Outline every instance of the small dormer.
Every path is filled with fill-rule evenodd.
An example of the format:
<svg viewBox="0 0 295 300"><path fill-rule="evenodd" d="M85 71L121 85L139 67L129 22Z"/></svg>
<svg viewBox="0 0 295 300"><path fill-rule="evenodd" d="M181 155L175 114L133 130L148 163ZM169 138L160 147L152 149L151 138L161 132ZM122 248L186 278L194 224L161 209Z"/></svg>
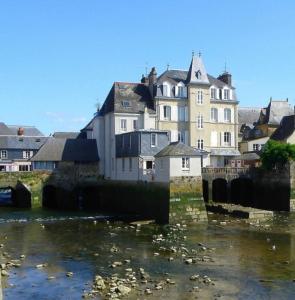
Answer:
<svg viewBox="0 0 295 300"><path fill-rule="evenodd" d="M162 85L162 93L163 97L171 97L171 85L166 81L164 81Z"/></svg>
<svg viewBox="0 0 295 300"><path fill-rule="evenodd" d="M184 83L183 82L179 82L175 87L175 97L182 98L186 98L187 96L187 89Z"/></svg>

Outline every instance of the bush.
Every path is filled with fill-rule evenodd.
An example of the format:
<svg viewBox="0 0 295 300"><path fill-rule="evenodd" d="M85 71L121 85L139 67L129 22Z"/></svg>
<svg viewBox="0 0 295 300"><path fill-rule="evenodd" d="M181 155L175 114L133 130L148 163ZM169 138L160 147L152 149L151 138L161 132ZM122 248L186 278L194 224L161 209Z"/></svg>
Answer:
<svg viewBox="0 0 295 300"><path fill-rule="evenodd" d="M266 169L270 170L275 169L279 169L284 167L288 161L293 160L295 160L295 145L293 144L278 142L273 140L269 140L266 144L262 152L261 156L262 166Z"/></svg>

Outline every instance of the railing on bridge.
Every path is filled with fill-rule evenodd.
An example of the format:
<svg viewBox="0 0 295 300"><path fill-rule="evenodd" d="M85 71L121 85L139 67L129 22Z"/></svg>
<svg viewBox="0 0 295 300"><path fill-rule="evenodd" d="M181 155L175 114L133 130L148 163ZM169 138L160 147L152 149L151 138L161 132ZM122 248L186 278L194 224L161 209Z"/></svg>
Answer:
<svg viewBox="0 0 295 300"><path fill-rule="evenodd" d="M248 173L249 169L249 167L205 167L203 168L202 169L202 173L205 174L228 174L233 175L240 174L244 174Z"/></svg>

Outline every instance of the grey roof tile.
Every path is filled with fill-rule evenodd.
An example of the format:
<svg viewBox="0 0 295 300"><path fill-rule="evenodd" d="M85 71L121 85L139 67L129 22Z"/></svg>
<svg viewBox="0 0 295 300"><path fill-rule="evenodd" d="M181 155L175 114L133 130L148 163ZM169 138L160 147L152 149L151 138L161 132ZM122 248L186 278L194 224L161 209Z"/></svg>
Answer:
<svg viewBox="0 0 295 300"><path fill-rule="evenodd" d="M65 139L66 138L70 139L74 139L78 137L80 133L81 132L54 132L54 134L52 136L55 138L61 138Z"/></svg>
<svg viewBox="0 0 295 300"><path fill-rule="evenodd" d="M62 161L87 162L95 162L99 161L97 146L96 140L92 139L67 139L50 137L44 145L40 149L31 159L31 161L53 161L57 162Z"/></svg>
<svg viewBox="0 0 295 300"><path fill-rule="evenodd" d="M45 137L38 137L18 136L0 136L0 149L16 149L37 150L43 145L47 138Z"/></svg>
<svg viewBox="0 0 295 300"><path fill-rule="evenodd" d="M200 151L195 149L180 142L172 142L167 146L155 155L155 157L174 156L200 156L202 155Z"/></svg>
<svg viewBox="0 0 295 300"><path fill-rule="evenodd" d="M289 116L285 116L281 121L280 125L274 132L271 136L270 139L276 140L278 141L282 141L286 139L293 134L293 133L295 129L295 115L291 115Z"/></svg>

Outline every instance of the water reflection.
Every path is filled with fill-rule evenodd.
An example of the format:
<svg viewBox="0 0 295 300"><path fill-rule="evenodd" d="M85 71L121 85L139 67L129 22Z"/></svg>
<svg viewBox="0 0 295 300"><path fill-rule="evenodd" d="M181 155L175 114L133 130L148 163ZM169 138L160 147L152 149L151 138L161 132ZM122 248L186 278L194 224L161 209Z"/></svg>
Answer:
<svg viewBox="0 0 295 300"><path fill-rule="evenodd" d="M169 226L146 225L139 227L131 227L123 223L94 222L94 218L103 217L84 214L67 215L59 213L37 211L31 213L27 218L28 212L16 211L1 211L0 216L1 222L0 241L6 246L2 249L14 259L25 254L26 258L20 268L12 269L11 275L6 283L5 299L81 299L84 290L89 290L94 274L109 276L115 272L123 276L126 266L114 270L109 266L115 261L130 260L133 269L143 268L155 278L162 278L167 272L178 284L160 293L162 299L194 299L195 295L188 292L192 287L189 276L196 273L209 276L215 280L214 294L208 294L208 298L220 293L222 299L280 299L293 299L295 292L295 285L292 281L295 277L295 215L279 215L263 227L252 225L222 216L211 215L209 226L189 226L180 233L174 235ZM184 264L181 256L175 254L175 260L169 263L168 258L171 254L159 248L169 244L190 249L200 249L200 244L205 246L204 254L213 258L213 262L202 262L189 266ZM153 235L162 234L166 244L152 244ZM35 265L47 263L46 267L39 269ZM154 294L148 299L159 299L159 294ZM66 272L73 272L75 276L67 277ZM227 221L225 226L220 226L220 221ZM155 256L155 251L161 255Z"/></svg>

